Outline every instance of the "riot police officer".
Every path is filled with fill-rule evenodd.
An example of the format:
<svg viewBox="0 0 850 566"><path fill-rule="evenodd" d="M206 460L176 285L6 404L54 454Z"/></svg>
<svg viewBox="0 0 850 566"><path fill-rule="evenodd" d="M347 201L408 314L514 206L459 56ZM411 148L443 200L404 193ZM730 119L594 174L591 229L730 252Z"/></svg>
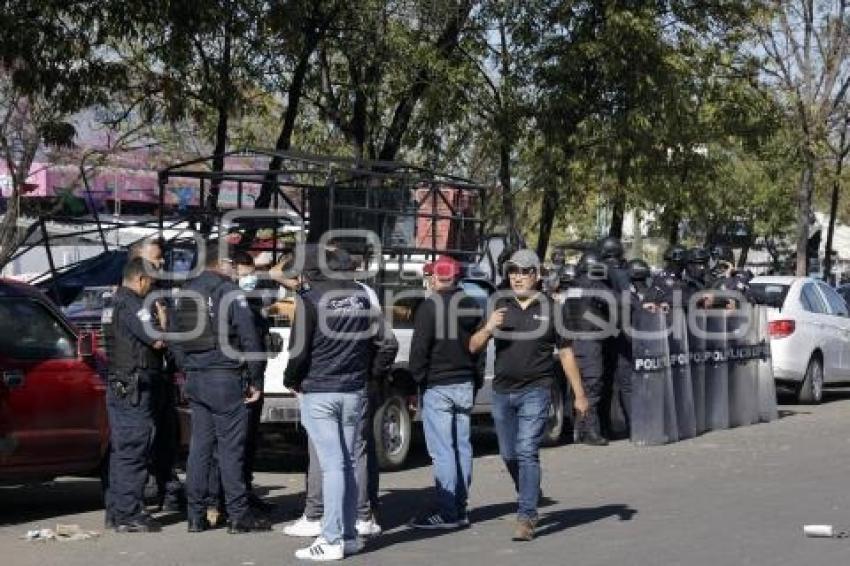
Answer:
<svg viewBox="0 0 850 566"><path fill-rule="evenodd" d="M610 288L605 282L607 270L597 250L588 250L581 257L576 268L577 275L564 295L565 299L565 317L568 331L576 333L573 337L573 348L580 370L582 382L589 405L588 410L584 417L577 421L574 432L575 441L596 446L603 446L608 444L600 430L599 407L604 387L603 338L585 335L601 331L587 318L591 315L607 321L609 314L606 303L597 294L609 292Z"/></svg>
<svg viewBox="0 0 850 566"><path fill-rule="evenodd" d="M649 281L651 274L650 266L642 259L636 258L629 261L627 265L627 269L633 292L638 296L640 300L643 300L649 287Z"/></svg>
<svg viewBox="0 0 850 566"><path fill-rule="evenodd" d="M215 448L218 452L218 463L229 519L228 532L233 534L270 529L270 521L250 508L244 476L245 449L250 417L249 404L259 400L260 392L257 386L262 378L262 363L257 361L244 362L236 353L257 354L263 351L252 314L244 294L231 278L232 269L230 258L219 256L217 246L211 245L206 249L206 269L196 278L186 284L177 308L177 329L181 332L201 328L200 336L180 342L181 362L188 376L186 391L192 412L192 435L187 468L188 532L201 532L209 527L206 517L210 464ZM204 299L200 306L187 292L198 293ZM243 368L247 369L247 377L243 377Z"/></svg>
<svg viewBox="0 0 850 566"><path fill-rule="evenodd" d="M145 513L144 490L147 479L147 467L155 428L151 392L152 384L161 378L164 342L154 338L145 330L145 323L153 325L151 311L144 306L144 297L151 290L153 267L140 258L133 258L124 268L122 284L115 294L110 333L114 339L109 369L107 399L111 446L107 492L107 523L111 523L117 532L149 532L161 530L159 524Z"/></svg>
<svg viewBox="0 0 850 566"><path fill-rule="evenodd" d="M732 251L728 246L721 244L717 244L711 247L709 255L709 267L711 278L716 280L730 275L734 265L734 255Z"/></svg>
<svg viewBox="0 0 850 566"><path fill-rule="evenodd" d="M678 279L682 279L683 272L685 268L687 260L687 249L683 246L677 244L668 248L665 252L663 258L665 263L663 269L658 275L659 279L664 279L672 276Z"/></svg>
<svg viewBox="0 0 850 566"><path fill-rule="evenodd" d="M687 305L692 296L701 292L710 286L709 279L709 264L710 256L708 251L701 247L695 247L688 250L686 267L684 272L683 281L685 285L685 295L682 300Z"/></svg>
<svg viewBox="0 0 850 566"><path fill-rule="evenodd" d="M610 236L603 239L599 242L599 255L601 259L607 266L607 278L613 290L619 294L629 290L630 284L626 267L624 248L621 241L615 237Z"/></svg>

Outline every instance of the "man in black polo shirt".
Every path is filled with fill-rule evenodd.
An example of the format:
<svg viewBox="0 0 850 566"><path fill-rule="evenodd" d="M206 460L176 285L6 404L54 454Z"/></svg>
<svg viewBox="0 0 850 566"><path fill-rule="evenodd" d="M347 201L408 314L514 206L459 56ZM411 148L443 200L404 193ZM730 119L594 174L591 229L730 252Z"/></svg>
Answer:
<svg viewBox="0 0 850 566"><path fill-rule="evenodd" d="M534 538L541 479L539 451L549 414L552 384L555 377L555 349L574 393L575 409L581 418L588 411L588 403L582 384L579 369L569 342L559 335L556 328L556 304L538 289L540 261L532 250L524 249L516 252L504 266L505 275L509 282L511 291L496 301L496 308L486 323L470 340L470 352L481 352L491 337L495 337L496 356L492 412L499 441L500 453L513 480L518 494L518 511L513 540L529 541Z"/></svg>

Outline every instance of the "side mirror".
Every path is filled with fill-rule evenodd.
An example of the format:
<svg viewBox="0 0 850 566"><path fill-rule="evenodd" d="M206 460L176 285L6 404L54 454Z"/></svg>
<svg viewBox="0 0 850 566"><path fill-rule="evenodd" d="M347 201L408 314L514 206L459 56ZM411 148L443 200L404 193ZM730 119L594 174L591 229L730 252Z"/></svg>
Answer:
<svg viewBox="0 0 850 566"><path fill-rule="evenodd" d="M94 357L96 344L95 335L92 333L84 333L78 336L78 356L83 359L90 359Z"/></svg>

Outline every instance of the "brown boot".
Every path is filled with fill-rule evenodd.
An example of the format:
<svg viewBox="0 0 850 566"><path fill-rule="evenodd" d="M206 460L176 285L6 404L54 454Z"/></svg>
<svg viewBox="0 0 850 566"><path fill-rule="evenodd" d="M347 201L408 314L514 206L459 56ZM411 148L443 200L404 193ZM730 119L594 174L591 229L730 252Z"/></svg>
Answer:
<svg viewBox="0 0 850 566"><path fill-rule="evenodd" d="M534 539L535 521L521 517L517 522L512 539L515 541L530 541Z"/></svg>

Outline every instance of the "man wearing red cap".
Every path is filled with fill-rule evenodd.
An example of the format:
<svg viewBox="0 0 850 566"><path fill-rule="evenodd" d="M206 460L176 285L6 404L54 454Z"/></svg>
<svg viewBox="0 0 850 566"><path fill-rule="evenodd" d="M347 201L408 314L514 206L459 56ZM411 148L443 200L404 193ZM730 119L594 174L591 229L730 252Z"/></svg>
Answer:
<svg viewBox="0 0 850 566"><path fill-rule="evenodd" d="M437 497L435 508L426 511L411 521L411 527L431 530L450 529L467 526L467 499L472 473L472 448L470 438L470 419L476 386L480 386L483 374L478 355L470 353L469 343L472 335L481 323L481 315L474 302L458 288L457 283L462 271L459 263L450 257L442 256L432 265L431 293L418 308L415 315L409 365L413 377L422 390L423 423L427 446L433 462Z"/></svg>

